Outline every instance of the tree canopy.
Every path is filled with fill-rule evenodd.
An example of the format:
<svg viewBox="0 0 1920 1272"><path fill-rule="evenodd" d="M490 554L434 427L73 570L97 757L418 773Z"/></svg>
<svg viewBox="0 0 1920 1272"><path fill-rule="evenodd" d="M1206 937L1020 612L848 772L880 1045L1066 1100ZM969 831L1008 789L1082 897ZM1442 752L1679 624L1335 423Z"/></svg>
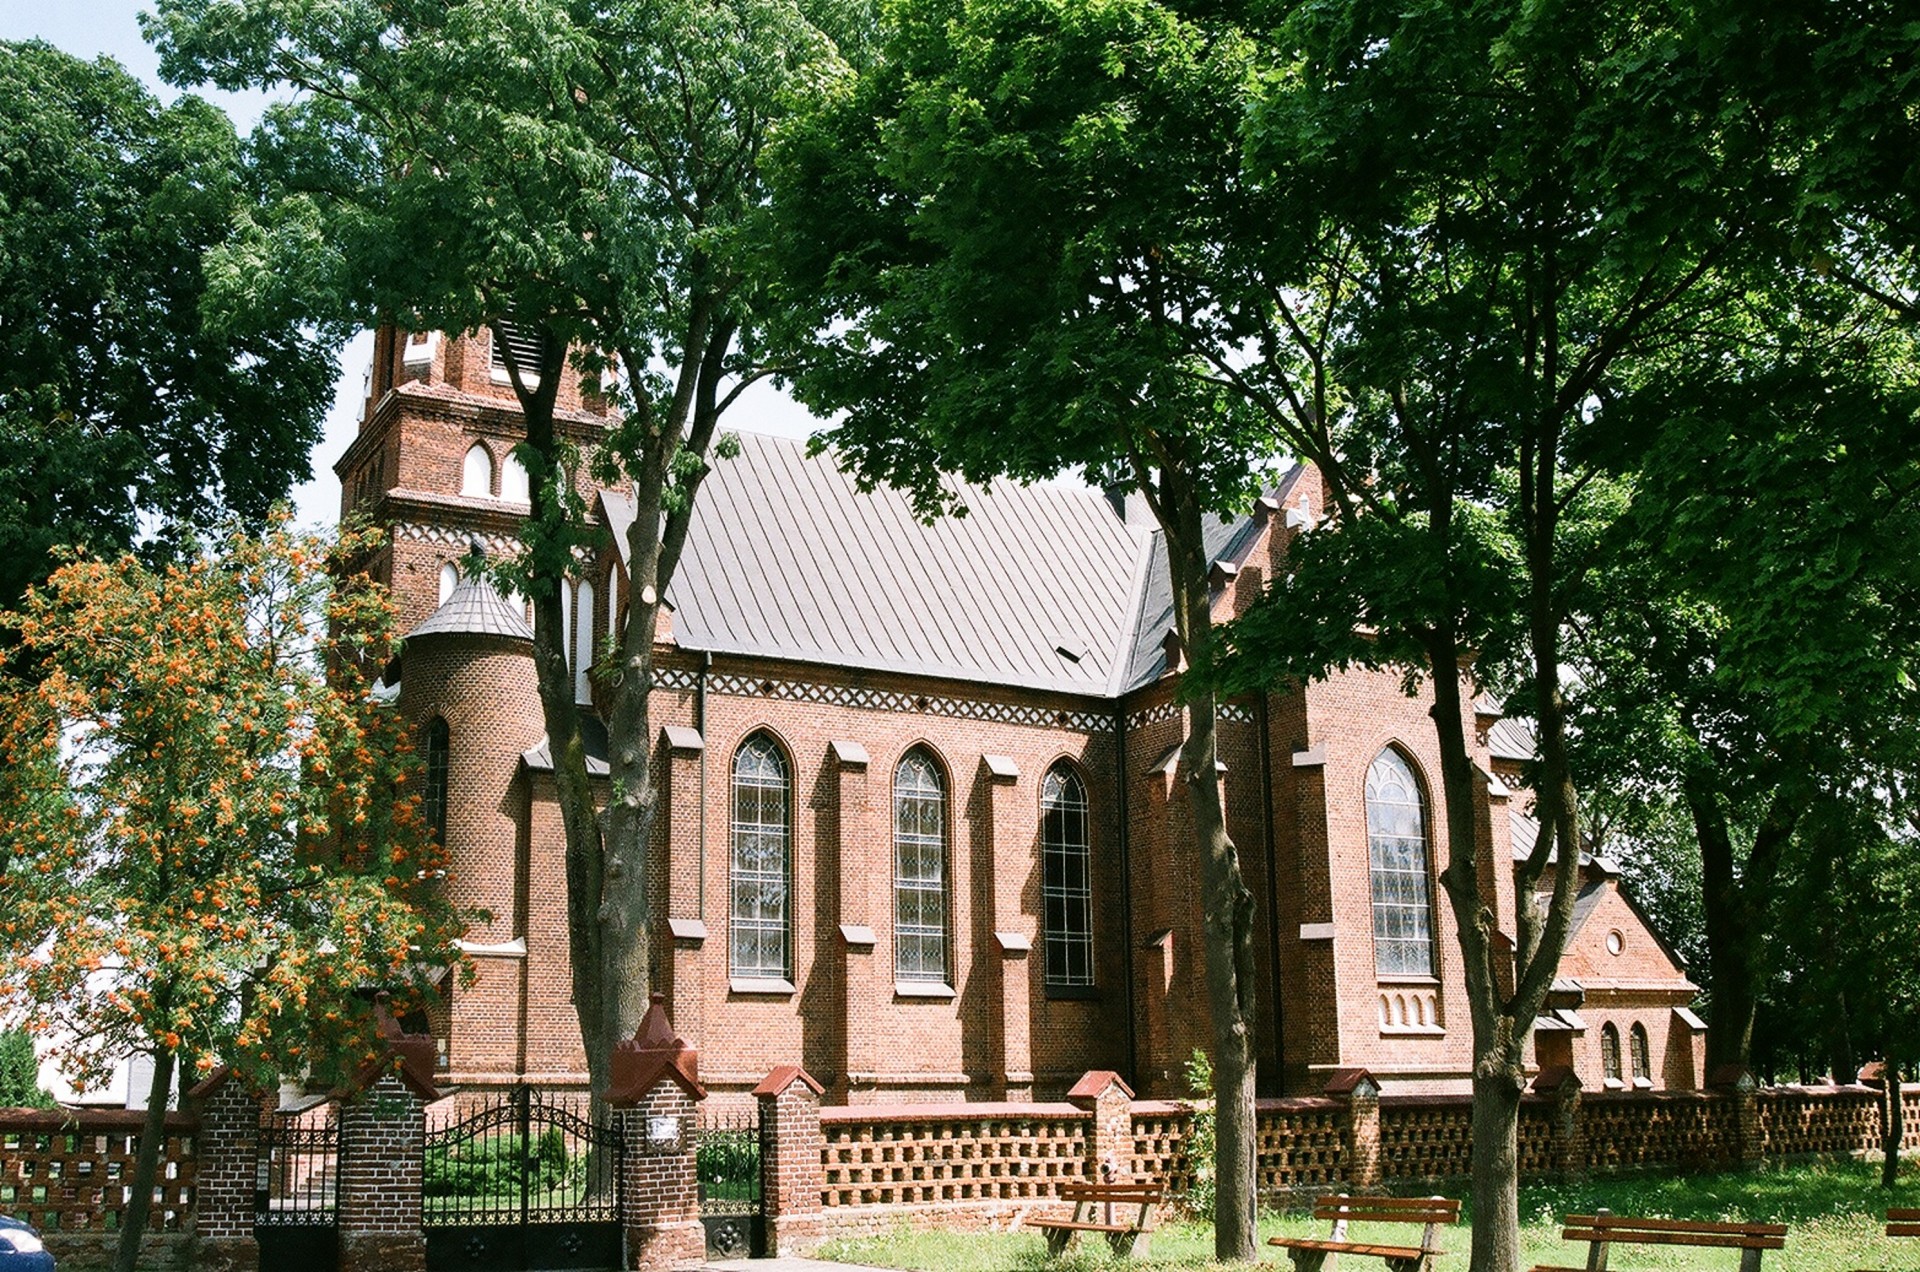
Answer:
<svg viewBox="0 0 1920 1272"><path fill-rule="evenodd" d="M363 576L332 579L327 570L363 545L350 536L336 548L277 526L264 541L239 536L159 569L133 558L72 557L8 616L35 662L35 679L0 679L0 840L7 848L8 905L0 920L0 1004L62 1040L61 1062L82 1087L133 1053L156 1056L150 1109L163 1116L180 1057L204 1071L222 1062L263 1083L283 1073L340 1079L373 1054L370 987L421 991L427 965L459 962L452 943L462 926L440 897L446 855L425 830L418 776L396 708L373 700L369 690L389 651L389 598ZM132 1268L161 1137L153 1124L143 1137L119 1266Z"/></svg>
<svg viewBox="0 0 1920 1272"><path fill-rule="evenodd" d="M698 488L720 444L719 420L744 385L770 372L761 351L762 290L749 232L765 204L757 157L774 124L831 78L862 29L858 6L830 0L669 0L650 4L561 1L164 0L149 28L172 78L302 89L296 103L271 111L258 141L262 170L280 196L226 259L238 290L274 294L292 277L311 312L458 332L492 326L523 414L534 515L520 531L525 551L504 570L534 604L535 662L565 828L573 994L596 1090L603 1090L612 1045L633 1033L648 1002L654 934L647 859L657 801L649 710L655 617L678 562ZM602 671L612 797L603 808L589 780L565 642L561 587L590 536L585 474L634 498L622 623ZM622 411L584 456L555 419L559 385L570 364ZM529 342L499 339L510 324Z"/></svg>
<svg viewBox="0 0 1920 1272"><path fill-rule="evenodd" d="M110 59L88 62L33 42L0 44L0 295L0 606L18 605L27 586L53 570L52 547L80 543L108 555L142 540L157 549L233 514L257 525L294 482L304 479L337 373L329 339L281 314L244 306L215 310L205 303L215 281L205 262L255 205L257 189L246 177L241 146L223 113L191 95L164 106Z"/></svg>

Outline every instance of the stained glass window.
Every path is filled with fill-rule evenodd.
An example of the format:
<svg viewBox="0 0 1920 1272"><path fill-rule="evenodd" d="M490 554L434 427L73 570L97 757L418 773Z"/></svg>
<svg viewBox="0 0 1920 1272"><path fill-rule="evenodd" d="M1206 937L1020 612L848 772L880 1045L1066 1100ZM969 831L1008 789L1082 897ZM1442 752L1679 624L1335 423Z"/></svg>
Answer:
<svg viewBox="0 0 1920 1272"><path fill-rule="evenodd" d="M940 771L930 756L915 750L902 759L895 776L895 974L897 980L947 983L946 798Z"/></svg>
<svg viewBox="0 0 1920 1272"><path fill-rule="evenodd" d="M736 753L733 769L733 804L731 826L731 894L730 957L732 975L739 978L790 979L790 780L787 764L778 745L763 733L748 739Z"/></svg>
<svg viewBox="0 0 1920 1272"><path fill-rule="evenodd" d="M1426 820L1420 788L1408 762L1396 749L1383 750L1367 771L1365 793L1369 843L1373 919L1377 973L1385 975L1434 975L1432 912Z"/></svg>
<svg viewBox="0 0 1920 1272"><path fill-rule="evenodd" d="M1042 892L1045 981L1049 986L1084 987L1093 985L1089 812L1085 788L1075 773L1063 763L1050 768L1043 781L1041 803Z"/></svg>

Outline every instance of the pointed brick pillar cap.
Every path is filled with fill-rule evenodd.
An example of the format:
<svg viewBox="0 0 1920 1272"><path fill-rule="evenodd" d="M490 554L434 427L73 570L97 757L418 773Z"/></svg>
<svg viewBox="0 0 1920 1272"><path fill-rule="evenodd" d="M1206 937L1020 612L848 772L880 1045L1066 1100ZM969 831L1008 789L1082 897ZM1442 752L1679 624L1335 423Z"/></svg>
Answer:
<svg viewBox="0 0 1920 1272"><path fill-rule="evenodd" d="M816 1096L824 1094L824 1086L798 1065L782 1065L772 1070L756 1087L752 1093L755 1097L777 1097L783 1094L796 1082L802 1083Z"/></svg>
<svg viewBox="0 0 1920 1272"><path fill-rule="evenodd" d="M433 1081L438 1049L431 1034L406 1034L390 1011L390 994L383 991L375 996L374 1013L380 1048L378 1054L335 1094L341 1096L356 1094L369 1088L388 1072L394 1072L424 1102L430 1103L443 1098Z"/></svg>
<svg viewBox="0 0 1920 1272"><path fill-rule="evenodd" d="M1067 1093L1067 1101L1083 1108L1091 1108L1109 1089L1117 1087L1126 1098L1133 1099L1134 1093L1116 1071L1097 1070L1086 1073Z"/></svg>
<svg viewBox="0 0 1920 1272"><path fill-rule="evenodd" d="M1707 1089L1727 1089L1752 1091L1755 1086L1751 1073L1743 1066L1737 1063L1719 1065L1707 1077Z"/></svg>
<svg viewBox="0 0 1920 1272"><path fill-rule="evenodd" d="M617 1107L632 1107L645 1098L664 1078L676 1082L694 1101L705 1099L707 1092L697 1079L697 1052L674 1032L665 1009L665 995L657 991L651 995L651 1005L636 1030L635 1037L614 1047L607 1100Z"/></svg>
<svg viewBox="0 0 1920 1272"><path fill-rule="evenodd" d="M1582 1085L1575 1071L1570 1067L1562 1065L1555 1065L1542 1068L1531 1083L1532 1091L1543 1094L1552 1094L1566 1091L1577 1092L1581 1090Z"/></svg>
<svg viewBox="0 0 1920 1272"><path fill-rule="evenodd" d="M1344 1068L1334 1072L1323 1088L1323 1094L1334 1097L1379 1096L1381 1088L1379 1084L1365 1068Z"/></svg>

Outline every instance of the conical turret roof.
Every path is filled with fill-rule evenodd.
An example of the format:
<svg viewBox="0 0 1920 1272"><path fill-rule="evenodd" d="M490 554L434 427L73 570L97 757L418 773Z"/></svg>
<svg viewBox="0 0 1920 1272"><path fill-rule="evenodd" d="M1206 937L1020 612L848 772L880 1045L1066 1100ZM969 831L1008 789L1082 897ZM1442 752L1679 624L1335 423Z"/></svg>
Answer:
<svg viewBox="0 0 1920 1272"><path fill-rule="evenodd" d="M446 601L406 636L410 640L432 634L458 634L502 637L532 641L533 633L522 613L506 601L489 581L482 576L461 578Z"/></svg>

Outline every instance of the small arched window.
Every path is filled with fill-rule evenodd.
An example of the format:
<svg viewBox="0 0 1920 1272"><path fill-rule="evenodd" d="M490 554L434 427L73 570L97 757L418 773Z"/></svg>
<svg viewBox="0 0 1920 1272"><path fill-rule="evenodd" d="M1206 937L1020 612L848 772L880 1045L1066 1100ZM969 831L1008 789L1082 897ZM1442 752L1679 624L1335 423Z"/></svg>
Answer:
<svg viewBox="0 0 1920 1272"><path fill-rule="evenodd" d="M440 567L438 579L438 595L440 604L445 604L452 594L459 581L459 572L457 566L449 560Z"/></svg>
<svg viewBox="0 0 1920 1272"><path fill-rule="evenodd" d="M1044 932L1045 984L1068 988L1093 986L1090 845L1087 798L1083 784L1070 767L1062 762L1049 770L1043 781L1041 799L1042 896Z"/></svg>
<svg viewBox="0 0 1920 1272"><path fill-rule="evenodd" d="M1433 976L1432 903L1424 805L1420 787L1406 758L1390 747L1379 754L1366 773L1365 793L1369 845L1373 921L1377 974Z"/></svg>
<svg viewBox="0 0 1920 1272"><path fill-rule="evenodd" d="M1613 1023L1609 1022L1602 1025L1601 1038L1603 1076L1604 1082L1617 1086L1621 1084L1622 1070L1621 1044L1618 1030Z"/></svg>
<svg viewBox="0 0 1920 1272"><path fill-rule="evenodd" d="M778 745L766 734L757 734L742 744L734 759L732 780L730 961L732 975L737 978L788 980L790 972L790 782L788 766Z"/></svg>
<svg viewBox="0 0 1920 1272"><path fill-rule="evenodd" d="M486 498L492 496L493 480L493 461L490 453L484 444L476 442L469 449L464 459L461 495Z"/></svg>
<svg viewBox="0 0 1920 1272"><path fill-rule="evenodd" d="M929 754L915 749L900 762L895 774L895 980L948 984L946 866L946 796L939 768Z"/></svg>
<svg viewBox="0 0 1920 1272"><path fill-rule="evenodd" d="M518 459L510 453L502 462L500 496L502 500L530 504L530 484L528 474Z"/></svg>
<svg viewBox="0 0 1920 1272"><path fill-rule="evenodd" d="M425 742L426 769L423 810L427 826L435 841L444 845L446 824L450 747L450 729L443 718L435 717L427 726Z"/></svg>
<svg viewBox="0 0 1920 1272"><path fill-rule="evenodd" d="M1630 1028L1629 1035L1632 1076L1636 1084L1643 1082L1651 1085L1651 1070L1649 1037L1643 1024L1636 1022Z"/></svg>

